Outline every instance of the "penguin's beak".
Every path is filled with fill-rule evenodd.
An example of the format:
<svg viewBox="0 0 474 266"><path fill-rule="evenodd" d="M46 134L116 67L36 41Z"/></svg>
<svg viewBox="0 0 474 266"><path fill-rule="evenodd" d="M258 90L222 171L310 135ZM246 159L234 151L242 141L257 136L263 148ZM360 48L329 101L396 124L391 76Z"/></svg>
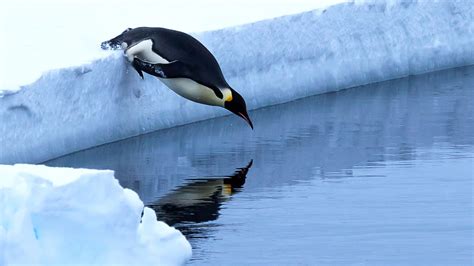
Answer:
<svg viewBox="0 0 474 266"><path fill-rule="evenodd" d="M252 129L252 130L254 129L252 121L251 121L249 116L247 112L243 113L242 112L238 112L237 115L243 118L249 125Z"/></svg>

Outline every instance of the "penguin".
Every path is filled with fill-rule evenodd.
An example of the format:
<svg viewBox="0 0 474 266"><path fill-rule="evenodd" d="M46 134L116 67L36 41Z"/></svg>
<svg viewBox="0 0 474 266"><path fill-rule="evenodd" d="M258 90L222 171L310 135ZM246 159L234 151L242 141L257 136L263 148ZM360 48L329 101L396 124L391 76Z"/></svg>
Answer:
<svg viewBox="0 0 474 266"><path fill-rule="evenodd" d="M105 50L112 50L123 49L125 56L143 80L143 72L158 78L168 87L180 96L192 101L203 104L222 107L244 119L253 130L253 124L248 114L246 103L242 96L228 84L216 59L204 45L193 37L183 32L159 27L141 27L137 28L128 28L119 35L107 41L102 42L101 48Z"/></svg>
<svg viewBox="0 0 474 266"><path fill-rule="evenodd" d="M214 177L209 177L189 180L181 186L173 190L156 201L147 205L156 211L159 217L169 225L172 226L178 223L201 222L205 222L212 221L218 218L221 205L225 202L231 199L233 195L241 191L246 181L247 175L253 163L253 158L245 167L239 168L230 176Z"/></svg>

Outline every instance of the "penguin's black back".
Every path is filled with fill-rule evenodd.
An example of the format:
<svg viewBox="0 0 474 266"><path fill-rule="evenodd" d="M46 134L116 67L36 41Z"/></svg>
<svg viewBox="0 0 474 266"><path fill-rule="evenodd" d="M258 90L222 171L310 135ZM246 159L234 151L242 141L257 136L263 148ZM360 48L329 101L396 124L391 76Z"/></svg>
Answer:
<svg viewBox="0 0 474 266"><path fill-rule="evenodd" d="M139 27L123 33L123 39L128 45L132 45L143 40L151 39L153 42L152 50L165 59L170 62L177 60L187 65L192 71L192 75L196 78L190 77L195 80L204 80L208 83L220 88L228 88L229 86L226 81L219 65L215 58L205 46L193 37L183 32L157 27Z"/></svg>

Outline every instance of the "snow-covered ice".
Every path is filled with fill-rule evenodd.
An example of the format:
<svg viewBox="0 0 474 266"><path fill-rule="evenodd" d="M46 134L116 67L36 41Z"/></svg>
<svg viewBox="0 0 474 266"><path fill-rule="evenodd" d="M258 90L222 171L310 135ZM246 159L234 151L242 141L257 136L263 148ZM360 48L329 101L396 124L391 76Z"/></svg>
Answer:
<svg viewBox="0 0 474 266"><path fill-rule="evenodd" d="M143 208L143 204L135 192L122 188L114 177L112 171L63 168L29 165L0 166L0 265L69 265L181 265L191 256L191 247L183 235L178 231L157 220L154 210Z"/></svg>
<svg viewBox="0 0 474 266"><path fill-rule="evenodd" d="M196 35L216 56L230 85L244 96L250 109L281 103L312 95L395 78L442 69L474 64L474 11L471 1L358 1L354 3L339 4L328 8L215 31L207 32ZM144 82L118 52L108 57L80 66L51 71L15 94L5 96L0 99L0 162L6 163L29 162L40 162L75 151L152 131L228 114L225 110L193 103L176 95L156 79L147 75ZM113 31L102 39L106 40L120 33ZM236 117L234 123L245 123Z"/></svg>

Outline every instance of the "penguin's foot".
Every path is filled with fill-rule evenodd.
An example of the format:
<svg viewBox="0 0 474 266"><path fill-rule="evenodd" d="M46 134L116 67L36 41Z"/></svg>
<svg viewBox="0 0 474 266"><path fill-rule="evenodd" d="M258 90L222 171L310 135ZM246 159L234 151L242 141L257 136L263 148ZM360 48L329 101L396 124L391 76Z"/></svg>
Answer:
<svg viewBox="0 0 474 266"><path fill-rule="evenodd" d="M135 69L142 79L144 79L143 73L141 68L140 68L141 66L139 62L137 61L141 61L135 58L132 63L133 68Z"/></svg>
<svg viewBox="0 0 474 266"><path fill-rule="evenodd" d="M153 64L146 62L143 61L137 58L134 58L132 65L143 79L143 75L142 71L151 75L161 78L167 78L160 65L161 64Z"/></svg>

